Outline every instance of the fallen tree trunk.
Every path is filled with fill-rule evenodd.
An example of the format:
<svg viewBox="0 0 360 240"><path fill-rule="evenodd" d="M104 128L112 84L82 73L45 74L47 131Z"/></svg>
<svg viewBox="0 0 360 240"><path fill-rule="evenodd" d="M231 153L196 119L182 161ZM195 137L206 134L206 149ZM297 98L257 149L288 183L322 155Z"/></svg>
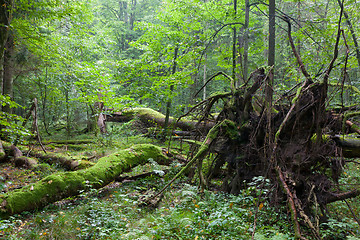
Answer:
<svg viewBox="0 0 360 240"><path fill-rule="evenodd" d="M116 112L106 117L106 121L111 122L128 122L134 119L138 119L146 126L159 126L164 127L165 123L165 115L152 109L148 108L135 108L133 109L128 109L121 112ZM173 117L169 117L169 125L173 125L176 124L176 127L181 129L184 131L191 131L196 129L199 130L203 129L204 130L210 130L215 124L211 122L201 123L200 125L198 121L185 120L181 120L177 122Z"/></svg>
<svg viewBox="0 0 360 240"><path fill-rule="evenodd" d="M338 146L342 149L342 153L344 157L351 158L360 158L360 138L355 138L340 136L336 136L331 138L336 142L337 146Z"/></svg>
<svg viewBox="0 0 360 240"><path fill-rule="evenodd" d="M44 162L52 164L57 163L59 164L68 170L72 170L73 171L88 168L94 165L95 163L86 160L65 156L58 154L50 153L44 154L40 152L30 152L31 156L39 159Z"/></svg>
<svg viewBox="0 0 360 240"><path fill-rule="evenodd" d="M163 153L161 148L148 144L134 145L132 148L126 149L102 158L92 167L86 169L73 172L66 172L56 173L46 177L35 184L31 184L19 189L0 195L0 217L4 217L10 215L41 208L49 204L65 198L78 195L83 191L93 188L100 188L106 185L112 181L122 173L140 164L145 164L150 157L160 164L164 163L169 160Z"/></svg>
<svg viewBox="0 0 360 240"><path fill-rule="evenodd" d="M61 144L65 145L74 144L74 145L79 144L92 144L96 142L92 139L84 139L82 140L53 140L42 142L45 144Z"/></svg>
<svg viewBox="0 0 360 240"><path fill-rule="evenodd" d="M37 165L37 161L34 159L23 156L23 153L14 145L12 145L10 149L10 155L14 157L14 162L16 167L23 167L28 169L32 169L33 168Z"/></svg>
<svg viewBox="0 0 360 240"><path fill-rule="evenodd" d="M14 162L16 167L25 167L30 169L34 167L38 163L33 157L47 163L52 164L59 164L67 170L71 170L73 171L88 168L94 165L95 163L82 159L74 157L70 157L62 154L50 153L44 153L36 151L32 151L28 153L25 149L19 148L13 145L11 146L4 146L5 151L6 149L7 155L3 158L7 160L8 156L14 156ZM23 154L31 156L33 158L23 157Z"/></svg>
<svg viewBox="0 0 360 240"><path fill-rule="evenodd" d="M0 163L3 162L8 162L6 161L13 163L17 167L21 167L29 169L35 168L37 164L37 160L35 159L23 156L23 154L21 150L14 145L5 145L4 147L0 141Z"/></svg>

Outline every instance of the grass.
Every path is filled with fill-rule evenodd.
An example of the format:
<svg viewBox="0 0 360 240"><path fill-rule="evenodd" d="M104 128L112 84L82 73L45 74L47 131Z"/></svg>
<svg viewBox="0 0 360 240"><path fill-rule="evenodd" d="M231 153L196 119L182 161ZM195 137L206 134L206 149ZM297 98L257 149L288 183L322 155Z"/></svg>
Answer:
<svg viewBox="0 0 360 240"><path fill-rule="evenodd" d="M63 200L38 211L25 213L0 220L0 239L174 239L251 239L252 234L256 240L269 239L294 239L292 226L289 214L286 209L286 204L282 207L274 207L265 197L266 191L259 191L258 187L263 178L254 178L252 184L240 194L236 196L214 191L207 191L199 192L195 182L191 183L189 179L183 178L177 180L165 194L157 208L142 207L138 206L139 198L146 194L148 190L158 191L180 170L181 164L175 163L170 166L160 166L150 160L148 164L134 169L129 175L135 175L143 172L156 170L160 172L165 169L169 170L168 174L161 178L154 176L129 182L113 183L102 189L82 193L77 197ZM341 239L356 240L360 235L360 228L354 220L345 202L338 202L329 206L329 211L333 219L320 225L320 232L323 239ZM162 144L156 140L130 134L122 135L116 132L102 146L100 138L96 144L87 144L85 149L81 148L69 148L65 151L70 155L87 156L97 155L101 156L130 146L137 143L145 143ZM13 170L18 179L19 183L26 184L59 170L56 166L42 164L39 170ZM349 164L340 182L340 187L350 189L360 182L359 164ZM360 206L360 197L348 201L356 215L359 216ZM302 228L304 235L310 236L308 229ZM12 166L1 164L0 169L9 168ZM256 223L255 234L253 234L255 219ZM59 150L56 145L54 150ZM175 147L179 147L175 142Z"/></svg>

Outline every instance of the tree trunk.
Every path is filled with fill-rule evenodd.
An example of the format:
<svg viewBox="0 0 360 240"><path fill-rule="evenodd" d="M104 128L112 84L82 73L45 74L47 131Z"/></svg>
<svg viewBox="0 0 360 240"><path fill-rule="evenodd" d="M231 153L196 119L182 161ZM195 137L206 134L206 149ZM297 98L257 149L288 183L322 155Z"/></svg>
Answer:
<svg viewBox="0 0 360 240"><path fill-rule="evenodd" d="M164 129L167 130L169 121L170 113L171 110L172 96L169 96L169 98L166 107L166 114L165 118ZM172 74L174 74L176 73L176 69L177 65L176 63L178 54L178 48L176 45L174 52L173 66L172 70ZM171 83L170 88L170 94L172 95L174 88L174 83Z"/></svg>
<svg viewBox="0 0 360 240"><path fill-rule="evenodd" d="M349 158L359 158L360 156L360 140L359 138L355 138L339 136L332 137L332 138L336 143L336 145L342 149L342 153L344 157Z"/></svg>
<svg viewBox="0 0 360 240"><path fill-rule="evenodd" d="M106 120L106 118L103 112L105 109L104 103L102 100L102 94L100 89L100 92L97 94L98 96L99 101L94 104L94 110L96 118L97 125L99 129L101 134L107 134Z"/></svg>
<svg viewBox="0 0 360 240"><path fill-rule="evenodd" d="M0 217L20 213L24 211L29 211L41 208L49 204L65 198L78 195L83 191L89 190L92 188L100 188L107 185L122 173L140 164L145 164L150 157L161 164L169 160L163 153L162 149L156 146L147 144L137 145L132 147L99 159L96 165L87 169L71 172L66 172L56 173L46 177L34 184L31 184L19 189L0 195Z"/></svg>
<svg viewBox="0 0 360 240"><path fill-rule="evenodd" d="M13 0L0 0L0 79L2 79L3 64L3 60L5 49L5 45L8 38L9 28L9 26L11 22L12 14ZM2 90L2 85L1 88Z"/></svg>
<svg viewBox="0 0 360 240"><path fill-rule="evenodd" d="M23 167L20 163L16 165L16 158L22 157L25 154L44 162L51 164L59 164L67 170L71 170L73 171L88 168L94 165L95 163L82 159L78 157L70 157L66 155L53 153L46 153L35 151L29 152L23 148L18 148L14 145L10 146L8 145L3 146L3 152L5 148L7 154L5 158L6 160L8 156L13 156L15 159L15 165L18 167ZM34 167L36 161L31 160L30 164L24 163L25 167L30 168ZM0 150L0 160L1 158L1 148ZM3 154L5 155L5 151Z"/></svg>
<svg viewBox="0 0 360 240"><path fill-rule="evenodd" d="M249 19L250 5L249 0L245 0L245 15L244 34L244 41L243 39L244 45L244 49L243 68L243 81L246 82L248 78L248 56L249 38ZM239 84L240 86L240 83Z"/></svg>
<svg viewBox="0 0 360 240"><path fill-rule="evenodd" d="M235 25L233 28L233 40L232 57L232 77L234 80L235 82L236 76L236 64L237 56L236 58L237 52L237 48L236 50L237 42L237 30ZM234 0L233 5L235 16L236 19L237 11L237 0Z"/></svg>
<svg viewBox="0 0 360 240"><path fill-rule="evenodd" d="M69 92L69 86L66 84L64 91L65 89L65 97L66 113L66 128L67 138L70 138L71 130L70 113L70 109Z"/></svg>
<svg viewBox="0 0 360 240"><path fill-rule="evenodd" d="M112 122L126 122L130 121L134 119L139 119L146 126L158 126L165 127L165 115L154 110L149 108L136 108L134 109L129 109L122 112L116 112L109 116L107 116L107 121ZM177 122L175 118L169 117L169 125L177 124L175 126L185 131L189 131L197 129L207 131L215 125L211 122L207 122L206 124L199 124L198 126L198 121L184 120Z"/></svg>
<svg viewBox="0 0 360 240"><path fill-rule="evenodd" d="M2 94L5 95L9 96L12 101L13 99L13 77L14 71L13 73L14 65L14 57L13 59L14 51L14 40L12 34L9 34L9 36L5 46L6 48L4 55L3 70L3 87ZM8 105L6 105L2 107L2 111L12 114L12 108Z"/></svg>
<svg viewBox="0 0 360 240"><path fill-rule="evenodd" d="M206 87L206 76L207 78L206 71L207 71L206 66L206 62L207 56L205 53L204 58L204 67L203 71L204 69L203 76L203 99L201 100L206 100L206 94L207 96Z"/></svg>
<svg viewBox="0 0 360 240"><path fill-rule="evenodd" d="M267 129L266 142L267 150L266 154L270 157L273 143L273 127L272 120L273 102L272 104L273 98L273 90L274 76L275 54L275 0L270 0L269 3L269 47L268 60L268 64L271 68L266 80L265 99L265 105L267 113L267 118L268 122L267 125Z"/></svg>
<svg viewBox="0 0 360 240"><path fill-rule="evenodd" d="M48 124L46 116L47 108L47 87L48 73L48 69L49 68L45 67L45 76L44 89L42 93L42 87L40 81L39 83L39 87L42 100L42 119L44 128L46 132L50 137L51 135L48 128Z"/></svg>
<svg viewBox="0 0 360 240"><path fill-rule="evenodd" d="M30 169L34 168L37 164L37 160L35 160L35 159L23 156L23 154L21 150L14 145L12 145L4 148L7 150L7 155L3 158L6 160L10 160L16 167L20 167Z"/></svg>
<svg viewBox="0 0 360 240"><path fill-rule="evenodd" d="M344 11L344 15L346 20L346 22L348 26L352 36L355 48L357 61L358 63L359 68L360 66L360 50L359 48L357 39L356 34L354 30L353 26L348 15L346 11ZM341 8L343 8L343 5L341 1L339 0L338 1L338 3Z"/></svg>
<svg viewBox="0 0 360 240"><path fill-rule="evenodd" d="M77 170L88 168L94 165L94 163L86 160L78 159L71 157L68 156L51 153L43 154L45 153L39 152L30 152L31 156L41 160L50 164L59 164L65 168L65 169L74 171Z"/></svg>

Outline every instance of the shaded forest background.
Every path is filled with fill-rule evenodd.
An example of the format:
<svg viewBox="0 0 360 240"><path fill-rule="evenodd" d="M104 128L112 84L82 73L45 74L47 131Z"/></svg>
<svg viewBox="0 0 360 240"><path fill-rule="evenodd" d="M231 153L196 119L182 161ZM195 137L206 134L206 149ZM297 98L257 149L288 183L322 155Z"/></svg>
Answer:
<svg viewBox="0 0 360 240"><path fill-rule="evenodd" d="M166 113L168 103L172 102L170 115L179 116L191 108L194 104L216 92L230 90L229 78L220 75L194 96L211 76L221 71L234 78L238 86L245 82L251 72L260 67L267 66L269 32L267 3L260 2L202 1L134 1L121 1L35 1L29 4L25 1L16 1L11 9L11 1L2 1L2 11L8 11L10 23L1 29L9 34L5 47L2 84L3 96L8 96L18 104L26 108L30 107L34 98L38 98L40 127L47 132L64 128L69 136L85 129L91 130L92 117L105 109L94 108L96 102L104 102L106 109L120 110L131 107L144 106ZM335 1L284 1L276 4L276 48L274 72L274 91L277 97L283 94L304 80L291 49L287 35L287 23L283 20L284 16L289 17L296 47L309 73L317 79L321 76L332 58L340 10L339 3ZM358 26L358 4L353 1L344 1L345 11L341 26L345 37L341 39L339 57L329 82L334 85L344 82L350 86L357 86L360 55L357 44ZM357 92L335 87L330 90L333 105L345 106L357 103ZM4 102L3 111L25 117L27 110L21 107L9 109ZM345 63L346 50L350 56Z"/></svg>
<svg viewBox="0 0 360 240"><path fill-rule="evenodd" d="M193 137L195 133L186 130L197 130L198 138L184 141L194 146L186 151L191 155L186 167L175 176L174 180L194 163L198 163L195 176L202 191L210 186L212 177L225 169L222 190L238 194L249 188L259 175L268 177L273 185L269 204L287 201L296 239L303 239L298 218L315 239L321 239L319 224L328 215L327 204L344 199L355 222L360 223L355 213L346 200L360 194L357 183L339 185L339 178L344 177L344 163L352 163L352 172L359 163L342 157L359 157L359 87L360 50L358 44L359 25L358 3L354 1L283 1L279 2L223 1L47 1L1 0L0 5L0 40L1 116L1 139L16 145L36 139L41 145L41 136L50 139L64 136L69 140L83 134L92 134L102 146L111 145L114 137L118 137L119 133L133 135L130 125L105 124L111 121L129 121L135 117L143 122L137 130L164 142L169 131L159 130L159 126L169 130L167 126L175 121L170 116L187 118L179 122L180 130L173 132L175 139L182 135ZM65 158L58 161L69 163L69 169L87 168L100 176L107 160L95 157L99 162L86 162L76 166ZM1 207L12 214L17 212L10 201L18 192L34 191L33 186L42 186L40 181L37 185L28 186L14 193L4 194ZM145 152L145 158L150 157L152 147L146 145L129 149L136 156ZM50 175L42 183L56 183L58 178ZM204 177L206 161L211 161L215 166L210 165L208 175ZM89 189L83 181L81 187L65 197L76 195L79 189ZM164 114L153 112L144 117L140 113L151 109ZM255 204L258 211L263 206L259 196ZM101 179L107 183L113 180L112 176ZM16 148L10 147L16 161ZM145 131L141 128L151 126L156 128ZM104 186L99 182L92 187L98 188ZM31 116L34 124L26 124ZM196 125L198 118L205 125ZM262 178L262 185L266 185L266 179ZM254 231L257 219L255 214Z"/></svg>

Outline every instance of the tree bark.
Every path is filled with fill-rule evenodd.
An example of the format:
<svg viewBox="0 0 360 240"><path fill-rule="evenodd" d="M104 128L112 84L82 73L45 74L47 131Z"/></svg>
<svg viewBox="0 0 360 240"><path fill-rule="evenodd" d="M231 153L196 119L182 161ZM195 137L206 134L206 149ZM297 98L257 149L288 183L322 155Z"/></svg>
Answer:
<svg viewBox="0 0 360 240"><path fill-rule="evenodd" d="M249 39L249 19L250 5L249 0L245 0L245 16L244 33L244 37L243 35L244 41L244 49L243 68L243 81L246 82L247 82L248 76L248 57ZM240 85L240 84L241 83L237 84Z"/></svg>
<svg viewBox="0 0 360 240"><path fill-rule="evenodd" d="M1 62L2 63L5 50L5 45L8 38L9 28L11 22L12 14L13 0L0 0L0 64ZM1 63L0 69L0 76L2 80L2 64Z"/></svg>
<svg viewBox="0 0 360 240"><path fill-rule="evenodd" d="M164 129L167 130L169 122L170 113L171 109L172 98L170 95L166 106L166 114L165 118ZM176 45L174 52L173 66L172 70L172 74L175 74L176 72L177 62L178 52L178 48ZM170 93L172 96L172 94L174 90L174 83L171 83L170 86Z"/></svg>
<svg viewBox="0 0 360 240"><path fill-rule="evenodd" d="M93 188L100 188L108 184L122 173L140 164L145 164L150 157L160 164L168 161L168 158L163 154L162 149L156 146L148 144L136 145L131 148L123 150L100 159L94 166L87 169L71 172L66 172L56 173L46 177L34 184L31 184L19 189L0 195L0 217L4 217L10 215L41 208L49 204L65 198L78 195L83 191Z"/></svg>
<svg viewBox="0 0 360 240"><path fill-rule="evenodd" d="M331 138L335 141L336 145L342 149L342 153L344 157L349 158L359 158L360 156L360 138L355 138L339 136L336 136Z"/></svg>
<svg viewBox="0 0 360 240"><path fill-rule="evenodd" d="M13 81L14 57L13 59L14 51L14 40L12 34L9 34L8 39L5 45L6 50L5 51L4 55L3 70L3 77L2 82L3 80L3 85L2 94L5 95L9 96L12 101L13 99ZM2 107L2 111L3 111L7 113L12 114L12 108L8 105L6 105Z"/></svg>
<svg viewBox="0 0 360 240"><path fill-rule="evenodd" d="M99 102L96 102L94 105L94 110L97 115L98 113L97 117L96 122L97 120L97 125L99 129L101 134L107 134L106 122L106 118L103 112L105 108L104 103L103 101L102 103L102 96L101 89L100 92L99 91L98 96Z"/></svg>
<svg viewBox="0 0 360 240"><path fill-rule="evenodd" d="M165 115L152 109L148 108L135 108L133 109L128 109L121 112L116 112L109 116L108 115L106 121L113 122L126 122L130 121L134 119L138 119L147 126L158 126L165 127ZM173 117L169 117L169 125L176 124L176 127L181 129L185 131L191 131L197 129L204 130L208 130L215 125L211 122L204 124L198 125L198 121L184 120L177 122Z"/></svg>
<svg viewBox="0 0 360 240"><path fill-rule="evenodd" d="M236 71L237 49L236 50L237 42L237 30L235 25L233 28L233 39L232 56L232 77L235 81L236 77ZM235 17L236 19L237 11L237 0L233 0L233 6Z"/></svg>
<svg viewBox="0 0 360 240"><path fill-rule="evenodd" d="M345 17L346 21L347 24L351 33L351 37L352 36L355 48L357 61L358 63L359 68L360 66L360 51L357 39L356 34L353 27L352 22L351 22L349 17L346 11L343 12L345 13L343 13ZM343 8L343 5L341 1L339 0L338 1L338 5L339 3L340 8Z"/></svg>
<svg viewBox="0 0 360 240"><path fill-rule="evenodd" d="M25 168L30 169L34 168L37 164L37 160L35 160L35 159L23 156L23 154L21 150L14 145L13 144L10 148L9 155L13 157L14 158L13 161L16 167L21 167Z"/></svg>
<svg viewBox="0 0 360 240"><path fill-rule="evenodd" d="M51 153L44 153L36 151L32 151L28 153L28 151L22 148L19 148L14 145L10 146L3 146L3 152L5 148L4 157L6 160L8 156L13 156L15 160L15 165L18 167L22 167L23 165L19 164L16 164L16 159L23 156L25 154L30 156L34 158L50 164L59 164L67 170L71 170L73 171L87 168L92 167L95 163L79 158L66 156L66 155ZM30 160L30 164L24 163L25 168L32 168L35 164L34 160ZM0 150L0 160L1 158L1 148Z"/></svg>

